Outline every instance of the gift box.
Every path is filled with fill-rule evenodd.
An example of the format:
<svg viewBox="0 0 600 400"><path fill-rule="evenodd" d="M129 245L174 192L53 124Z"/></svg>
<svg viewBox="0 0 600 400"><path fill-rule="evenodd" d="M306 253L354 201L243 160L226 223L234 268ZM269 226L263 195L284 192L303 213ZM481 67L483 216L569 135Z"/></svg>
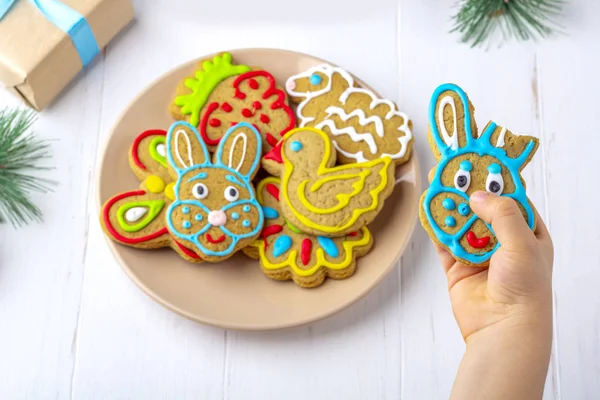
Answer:
<svg viewBox="0 0 600 400"><path fill-rule="evenodd" d="M26 104L37 110L47 107L52 101L82 69L86 67L94 58L133 18L133 8L130 0L0 0L0 81L13 93L24 100Z"/></svg>

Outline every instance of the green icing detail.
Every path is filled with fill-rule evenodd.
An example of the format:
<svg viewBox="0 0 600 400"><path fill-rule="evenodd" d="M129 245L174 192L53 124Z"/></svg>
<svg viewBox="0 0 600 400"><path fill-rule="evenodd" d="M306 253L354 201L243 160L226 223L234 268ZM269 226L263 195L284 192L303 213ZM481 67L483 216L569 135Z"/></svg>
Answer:
<svg viewBox="0 0 600 400"><path fill-rule="evenodd" d="M289 228L294 232L300 234L304 233L290 223L289 221L285 220L286 223Z"/></svg>
<svg viewBox="0 0 600 400"><path fill-rule="evenodd" d="M200 112L207 101L210 94L220 82L229 77L242 74L251 70L250 66L244 65L232 65L232 56L228 53L224 53L223 55L214 57L212 61L207 61L203 62L201 70L195 72L195 78L190 78L185 81L185 86L192 90L192 93L176 97L173 103L181 108L181 113L185 115L190 115L189 123L195 127L199 126Z"/></svg>
<svg viewBox="0 0 600 400"><path fill-rule="evenodd" d="M154 160L158 162L166 168L168 168L168 166L166 158L159 154L157 150L157 145L161 144L165 145L165 151L166 149L166 137L164 136L158 136L153 139L152 140L149 146L149 152L151 156Z"/></svg>
<svg viewBox="0 0 600 400"><path fill-rule="evenodd" d="M123 205L117 210L117 219L122 229L127 232L137 232L144 228L153 221L156 216L160 213L166 202L162 200L150 200L148 201L131 202ZM139 207L150 208L143 220L133 225L132 225L125 220L124 215L130 208Z"/></svg>

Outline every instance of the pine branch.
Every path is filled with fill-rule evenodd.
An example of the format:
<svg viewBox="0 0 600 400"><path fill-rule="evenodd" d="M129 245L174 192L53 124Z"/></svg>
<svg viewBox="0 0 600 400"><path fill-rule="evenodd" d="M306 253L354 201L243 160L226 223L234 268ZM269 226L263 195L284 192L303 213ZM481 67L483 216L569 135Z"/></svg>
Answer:
<svg viewBox="0 0 600 400"><path fill-rule="evenodd" d="M41 160L50 158L49 146L47 142L37 139L30 129L36 118L35 113L27 110L11 109L0 110L0 223L10 222L14 227L24 225L31 221L42 221L42 214L39 208L30 201L29 194L33 192L47 193L55 182L31 174L37 171L52 169L36 164Z"/></svg>
<svg viewBox="0 0 600 400"><path fill-rule="evenodd" d="M470 43L472 47L480 46L484 44L490 45L499 31L503 40L513 38L521 41L536 40L546 38L556 32L560 32L561 28L556 19L561 13L565 0L460 0L456 5L461 9L454 17L454 25L451 33L458 32L461 36L460 40L464 43Z"/></svg>

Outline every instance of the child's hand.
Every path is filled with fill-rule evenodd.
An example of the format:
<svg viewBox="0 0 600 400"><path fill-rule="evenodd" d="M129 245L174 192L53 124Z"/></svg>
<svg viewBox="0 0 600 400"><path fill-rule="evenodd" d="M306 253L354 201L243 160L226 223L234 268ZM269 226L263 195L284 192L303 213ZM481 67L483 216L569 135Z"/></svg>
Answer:
<svg viewBox="0 0 600 400"><path fill-rule="evenodd" d="M552 320L552 283L553 245L547 229L540 217L536 214L537 226L534 233L528 227L516 203L510 198L491 195L486 192L477 192L471 195L470 202L472 210L485 222L490 223L501 245L491 259L489 268L473 267L459 263L444 249L436 245L442 264L447 276L451 301L454 314L464 339L468 342L473 335L497 324L514 324L525 325L548 321L539 321L540 318Z"/></svg>
<svg viewBox="0 0 600 400"><path fill-rule="evenodd" d="M510 198L500 197L483 192L474 192L470 198L471 209L485 222L490 223L501 245L492 257L489 268L473 267L456 262L446 250L437 247L448 281L452 308L467 347L452 390L451 399L541 399L549 362L552 337L552 282L553 244L544 223L537 214L537 228L533 233L526 223L517 204Z"/></svg>

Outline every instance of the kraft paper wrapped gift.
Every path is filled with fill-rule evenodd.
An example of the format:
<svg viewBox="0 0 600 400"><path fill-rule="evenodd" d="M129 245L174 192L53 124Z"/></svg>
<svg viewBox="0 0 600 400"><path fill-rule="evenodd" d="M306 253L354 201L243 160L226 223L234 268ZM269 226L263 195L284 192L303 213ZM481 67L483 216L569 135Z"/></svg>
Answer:
<svg viewBox="0 0 600 400"><path fill-rule="evenodd" d="M0 81L12 92L22 99L28 105L37 110L47 107L52 101L83 68L133 19L133 8L130 0L0 0Z"/></svg>

